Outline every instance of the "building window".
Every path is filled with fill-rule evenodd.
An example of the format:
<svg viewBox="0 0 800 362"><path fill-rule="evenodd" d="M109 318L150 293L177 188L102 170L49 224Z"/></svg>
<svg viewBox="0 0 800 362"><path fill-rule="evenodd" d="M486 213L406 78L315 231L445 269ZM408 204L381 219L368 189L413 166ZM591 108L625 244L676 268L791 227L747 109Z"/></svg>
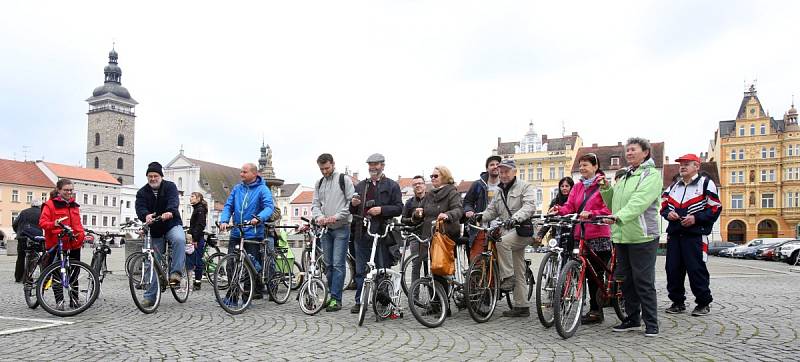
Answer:
<svg viewBox="0 0 800 362"><path fill-rule="evenodd" d="M755 135L755 126L756 125L752 124L750 126L750 135L753 136Z"/></svg>
<svg viewBox="0 0 800 362"><path fill-rule="evenodd" d="M116 217L112 217L111 220L111 226L114 227L116 226Z"/></svg>
<svg viewBox="0 0 800 362"><path fill-rule="evenodd" d="M117 207L117 199L116 197L112 197L111 200L111 206Z"/></svg>
<svg viewBox="0 0 800 362"><path fill-rule="evenodd" d="M760 133L761 135L765 135L766 133L766 128L765 124L761 124L760 127Z"/></svg>
<svg viewBox="0 0 800 362"><path fill-rule="evenodd" d="M538 180L542 180L543 178L543 171L541 167L537 167L537 174L536 179Z"/></svg>
<svg viewBox="0 0 800 362"><path fill-rule="evenodd" d="M563 178L564 176L564 167L562 166L558 168L559 176L559 178Z"/></svg>
<svg viewBox="0 0 800 362"><path fill-rule="evenodd" d="M764 208L774 208L774 194L772 193L764 193L763 195L762 193L761 203L761 207Z"/></svg>
<svg viewBox="0 0 800 362"><path fill-rule="evenodd" d="M736 150L731 150L730 157L731 160L736 160L737 157L735 156L737 155Z"/></svg>
<svg viewBox="0 0 800 362"><path fill-rule="evenodd" d="M89 198L88 200L89 195L88 194L84 194L83 197L83 203L84 205L88 205L89 203ZM85 222L84 223L85 225Z"/></svg>
<svg viewBox="0 0 800 362"><path fill-rule="evenodd" d="M99 160L98 156L97 158L96 156L94 159L94 167L95 169L99 169L99 164L100 166Z"/></svg>
<svg viewBox="0 0 800 362"><path fill-rule="evenodd" d="M11 201L12 202L19 202L19 191L17 190L12 190Z"/></svg>
<svg viewBox="0 0 800 362"><path fill-rule="evenodd" d="M305 206L303 209L303 216L307 216L308 214L308 210Z"/></svg>
<svg viewBox="0 0 800 362"><path fill-rule="evenodd" d="M731 197L731 209L743 209L743 195L741 194L732 194Z"/></svg>
<svg viewBox="0 0 800 362"><path fill-rule="evenodd" d="M92 195L92 203L93 205L97 205L97 195Z"/></svg>
<svg viewBox="0 0 800 362"><path fill-rule="evenodd" d="M26 202L30 204L31 203L33 202L33 193L32 191L28 191L26 194Z"/></svg>
<svg viewBox="0 0 800 362"><path fill-rule="evenodd" d="M130 201L126 201L126 208L130 209L131 205L130 207Z"/></svg>
<svg viewBox="0 0 800 362"><path fill-rule="evenodd" d="M739 136L745 136L745 130L744 126L740 126L739 131Z"/></svg>
<svg viewBox="0 0 800 362"><path fill-rule="evenodd" d="M529 168L528 171L528 180L532 180L534 179L533 175L534 177L534 172L533 168Z"/></svg>
<svg viewBox="0 0 800 362"><path fill-rule="evenodd" d="M124 162L122 158L118 158L117 161L117 169L123 169L124 167Z"/></svg>
<svg viewBox="0 0 800 362"><path fill-rule="evenodd" d="M47 193L41 193L41 201L43 202L47 201Z"/></svg>
<svg viewBox="0 0 800 362"><path fill-rule="evenodd" d="M94 226L96 225L97 221L97 217L94 215L92 215L91 218L91 225Z"/></svg>
<svg viewBox="0 0 800 362"><path fill-rule="evenodd" d="M739 171L738 174L738 182L740 183L744 183L744 171Z"/></svg>
<svg viewBox="0 0 800 362"><path fill-rule="evenodd" d="M287 215L288 213L288 209L289 208L285 207L284 206L282 215Z"/></svg>
<svg viewBox="0 0 800 362"><path fill-rule="evenodd" d="M556 178L555 175L555 167L550 167L549 170L549 179L551 179L551 180Z"/></svg>
<svg viewBox="0 0 800 362"><path fill-rule="evenodd" d="M108 206L108 202L109 200L108 196L104 196L103 201L103 206Z"/></svg>
<svg viewBox="0 0 800 362"><path fill-rule="evenodd" d="M108 218L107 216L103 216L102 221L102 226L108 226Z"/></svg>
<svg viewBox="0 0 800 362"><path fill-rule="evenodd" d="M619 164L620 159L617 157L612 157L611 160L611 166L619 166L620 162Z"/></svg>
<svg viewBox="0 0 800 362"><path fill-rule="evenodd" d="M95 146L99 146L100 144L100 137L99 133L96 133L95 136Z"/></svg>
<svg viewBox="0 0 800 362"><path fill-rule="evenodd" d="M732 171L731 174L731 181L729 182L733 183L737 183L736 179L737 173L736 171Z"/></svg>
<svg viewBox="0 0 800 362"><path fill-rule="evenodd" d="M543 194L542 189L536 189L536 202L539 204L541 204L543 200Z"/></svg>
<svg viewBox="0 0 800 362"><path fill-rule="evenodd" d="M761 182L774 182L775 180L775 170L761 170Z"/></svg>
<svg viewBox="0 0 800 362"><path fill-rule="evenodd" d="M769 158L775 158L775 148L773 147L771 147L769 151Z"/></svg>
<svg viewBox="0 0 800 362"><path fill-rule="evenodd" d="M787 192L786 195L786 203L783 207L790 208L796 208L799 206L800 200L800 192Z"/></svg>
<svg viewBox="0 0 800 362"><path fill-rule="evenodd" d="M178 180L178 184L177 186L179 190L182 190L183 186L182 188L182 177L179 177Z"/></svg>
<svg viewBox="0 0 800 362"><path fill-rule="evenodd" d="M762 159L766 159L767 157L767 151L766 147L762 147L761 152L761 157Z"/></svg>
<svg viewBox="0 0 800 362"><path fill-rule="evenodd" d="M521 170L519 174L519 176L520 180L524 181L525 179L525 174L524 170Z"/></svg>
<svg viewBox="0 0 800 362"><path fill-rule="evenodd" d="M787 148L787 156L793 156L793 149L792 145L789 145Z"/></svg>
<svg viewBox="0 0 800 362"><path fill-rule="evenodd" d="M12 212L11 216L12 216L11 220L13 224L19 216L20 212Z"/></svg>
<svg viewBox="0 0 800 362"><path fill-rule="evenodd" d="M120 135L118 135L117 145L121 147L124 146L124 137L121 133Z"/></svg>
<svg viewBox="0 0 800 362"><path fill-rule="evenodd" d="M88 223L88 217L85 213L83 216L82 214L82 223L83 225L87 225Z"/></svg>
<svg viewBox="0 0 800 362"><path fill-rule="evenodd" d="M745 158L744 149L740 149L739 152L739 160L744 160Z"/></svg>
<svg viewBox="0 0 800 362"><path fill-rule="evenodd" d="M297 217L299 216L299 208L294 208L294 216Z"/></svg>

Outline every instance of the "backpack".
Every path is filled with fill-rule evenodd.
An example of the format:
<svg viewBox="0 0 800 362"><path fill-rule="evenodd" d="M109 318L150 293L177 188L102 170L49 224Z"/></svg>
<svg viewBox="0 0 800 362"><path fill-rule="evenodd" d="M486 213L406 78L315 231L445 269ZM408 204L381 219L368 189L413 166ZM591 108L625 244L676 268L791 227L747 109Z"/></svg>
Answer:
<svg viewBox="0 0 800 362"><path fill-rule="evenodd" d="M342 192L345 193L345 174L341 173L340 172L339 181L339 185ZM321 185L324 180L324 177L322 177L318 182L316 188L318 190L320 189Z"/></svg>

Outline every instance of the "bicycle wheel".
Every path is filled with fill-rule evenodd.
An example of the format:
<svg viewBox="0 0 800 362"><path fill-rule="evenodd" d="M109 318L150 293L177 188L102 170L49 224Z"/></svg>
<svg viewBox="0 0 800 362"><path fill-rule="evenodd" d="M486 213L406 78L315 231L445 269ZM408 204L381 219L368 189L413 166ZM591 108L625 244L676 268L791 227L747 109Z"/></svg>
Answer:
<svg viewBox="0 0 800 362"><path fill-rule="evenodd" d="M443 324L445 319L447 306L447 298L446 293L441 285L437 284L431 277L421 277L413 282L410 287L409 298L409 308L417 321L428 328L435 328Z"/></svg>
<svg viewBox="0 0 800 362"><path fill-rule="evenodd" d="M181 272L183 276L178 284L174 285L170 284L170 289L172 294L176 301L180 303L184 303L187 301L192 288L193 282L194 273L189 273L187 268L185 264L182 268Z"/></svg>
<svg viewBox="0 0 800 362"><path fill-rule="evenodd" d="M553 305L553 297L558 278L558 254L554 252L549 252L543 259L540 265L536 278L538 287L536 289L536 298L535 303L538 317L540 322L544 327L548 328L552 327L554 322Z"/></svg>
<svg viewBox="0 0 800 362"><path fill-rule="evenodd" d="M29 251L25 258L25 270L23 284L23 290L26 303L27 306L32 309L36 309L39 305L39 301L36 295L36 282L38 281L42 268L38 266L40 256Z"/></svg>
<svg viewBox="0 0 800 362"><path fill-rule="evenodd" d="M355 274L356 276L355 267L355 261L351 254L348 253L347 258L346 273L344 290L356 290Z"/></svg>
<svg viewBox="0 0 800 362"><path fill-rule="evenodd" d="M304 283L305 277L305 273L302 268L302 266L296 259L293 264L292 275L294 279L292 283L292 290L295 290L301 287Z"/></svg>
<svg viewBox="0 0 800 362"><path fill-rule="evenodd" d="M214 275L218 265L220 262L227 254L221 252L217 252L207 257L204 261L204 273L207 279L213 286L215 282ZM227 274L223 271L219 276L219 277L223 284L221 287L224 290L227 286Z"/></svg>
<svg viewBox="0 0 800 362"><path fill-rule="evenodd" d="M308 315L313 315L319 312L326 304L328 297L328 291L326 285L321 279L315 278L311 278L304 283L300 289L298 298L301 310Z"/></svg>
<svg viewBox="0 0 800 362"><path fill-rule="evenodd" d="M480 257L476 257L468 270L465 291L467 299L467 305L470 315L476 322L481 323L488 321L491 317L496 307L499 293L499 286L497 268L496 263L490 263L491 259L490 255L481 255Z"/></svg>
<svg viewBox="0 0 800 362"><path fill-rule="evenodd" d="M215 298L220 306L227 312L234 315L242 313L249 306L254 294L255 284L255 272L248 262L240 260L240 255L234 254L225 256L219 263L212 280L217 280L213 283ZM226 278L228 284L221 282L222 278ZM225 289L219 288L223 285L227 285Z"/></svg>
<svg viewBox="0 0 800 362"><path fill-rule="evenodd" d="M581 263L575 260L570 260L564 267L559 278L553 299L554 305L554 322L558 333L562 338L566 339L574 335L580 323L586 283L582 280L581 267Z"/></svg>
<svg viewBox="0 0 800 362"><path fill-rule="evenodd" d="M285 255L281 251L276 251L273 260L269 261L274 266L274 270L271 276L268 279L267 287L269 295L271 296L276 304L283 304L287 302L289 298L294 280L293 269L292 265L288 263Z"/></svg>
<svg viewBox="0 0 800 362"><path fill-rule="evenodd" d="M358 326L362 326L363 324L369 303L372 299L372 296L370 295L371 291L372 293L371 286L372 281L365 279L363 283L361 294L361 300L360 307L358 315Z"/></svg>
<svg viewBox="0 0 800 362"><path fill-rule="evenodd" d="M394 284L390 275L384 275L377 284L373 296L372 304L373 306L373 310L376 316L376 320L379 320L389 318L394 308L393 302L391 298L394 294Z"/></svg>
<svg viewBox="0 0 800 362"><path fill-rule="evenodd" d="M127 277L127 273L130 268L130 264L133 257L142 252L134 252L126 257L124 265L125 265L125 269L126 275Z"/></svg>
<svg viewBox="0 0 800 362"><path fill-rule="evenodd" d="M403 291L408 299L410 285L413 283L412 276L412 270L414 261L420 257L417 254L406 257L401 266L401 287Z"/></svg>
<svg viewBox="0 0 800 362"><path fill-rule="evenodd" d="M126 273L127 273L131 295L136 306L142 313L149 314L155 312L160 304L161 298L161 279L158 275L157 268L153 265L154 261L150 259L150 255L142 252L136 252L128 258ZM146 297L148 290L153 294L150 298ZM146 299L149 303L144 303Z"/></svg>
<svg viewBox="0 0 800 362"><path fill-rule="evenodd" d="M623 321L627 319L627 313L625 309L625 301L624 296L622 292L622 285L623 281L619 280L615 280L612 285L611 296L611 304L613 307L616 314L620 321Z"/></svg>
<svg viewBox="0 0 800 362"><path fill-rule="evenodd" d="M51 314L61 317L74 316L88 309L97 299L99 292L99 281L97 276L87 264L76 260L70 260L64 275L59 261L54 263L44 269L38 281L36 290L37 298L44 309Z"/></svg>

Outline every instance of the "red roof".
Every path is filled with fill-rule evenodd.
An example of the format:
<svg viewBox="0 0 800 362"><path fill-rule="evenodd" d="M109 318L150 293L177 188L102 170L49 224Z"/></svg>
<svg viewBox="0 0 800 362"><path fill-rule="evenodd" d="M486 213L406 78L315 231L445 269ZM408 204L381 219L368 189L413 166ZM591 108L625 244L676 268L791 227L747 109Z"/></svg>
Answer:
<svg viewBox="0 0 800 362"><path fill-rule="evenodd" d="M34 162L22 162L10 160L0 159L0 183L51 188L55 187L55 185L39 168Z"/></svg>
<svg viewBox="0 0 800 362"><path fill-rule="evenodd" d="M291 201L292 206L293 205L302 204L311 204L313 199L313 191L303 191L295 198Z"/></svg>
<svg viewBox="0 0 800 362"><path fill-rule="evenodd" d="M92 169L79 167L47 162L43 163L59 178L67 178L77 180L90 181L109 184L120 185L119 181L113 177L110 173L104 170L96 169Z"/></svg>
<svg viewBox="0 0 800 362"><path fill-rule="evenodd" d="M457 191L460 193L464 193L468 192L474 181L464 181L462 180L457 186Z"/></svg>
<svg viewBox="0 0 800 362"><path fill-rule="evenodd" d="M412 185L412 182L413 178L404 178L400 177L402 178L398 178L397 183L398 183L401 190L404 188L413 186Z"/></svg>

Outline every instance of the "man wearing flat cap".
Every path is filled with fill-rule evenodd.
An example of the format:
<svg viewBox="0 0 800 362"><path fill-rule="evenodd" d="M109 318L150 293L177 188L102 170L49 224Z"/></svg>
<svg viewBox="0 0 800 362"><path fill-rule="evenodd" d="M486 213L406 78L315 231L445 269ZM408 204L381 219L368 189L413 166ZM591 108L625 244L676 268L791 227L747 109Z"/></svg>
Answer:
<svg viewBox="0 0 800 362"><path fill-rule="evenodd" d="M385 157L377 152L367 158L369 178L361 181L355 186L355 193L350 202L350 210L351 214L371 219L371 232L383 234L384 226L394 218L401 215L403 206L401 192L398 183L384 176ZM356 286L355 304L351 309L351 313L358 313L360 308L362 287L372 249L372 239L366 231L361 218L356 217L353 221L354 225L354 235L356 275L355 274ZM385 243L378 242L375 259L375 268L391 267L389 259L389 252Z"/></svg>
<svg viewBox="0 0 800 362"><path fill-rule="evenodd" d="M669 223L667 230L667 244L666 267L668 295L673 304L665 311L671 314L683 313L686 309L684 280L688 273L691 290L695 297L696 306L692 312L692 316L702 316L710 313L710 304L713 300L709 286L709 274L707 267L708 236L721 212L721 206L716 186L708 176L698 174L701 161L695 154L686 154L675 161L681 164L679 170L680 177L665 190L662 196L661 214Z"/></svg>

